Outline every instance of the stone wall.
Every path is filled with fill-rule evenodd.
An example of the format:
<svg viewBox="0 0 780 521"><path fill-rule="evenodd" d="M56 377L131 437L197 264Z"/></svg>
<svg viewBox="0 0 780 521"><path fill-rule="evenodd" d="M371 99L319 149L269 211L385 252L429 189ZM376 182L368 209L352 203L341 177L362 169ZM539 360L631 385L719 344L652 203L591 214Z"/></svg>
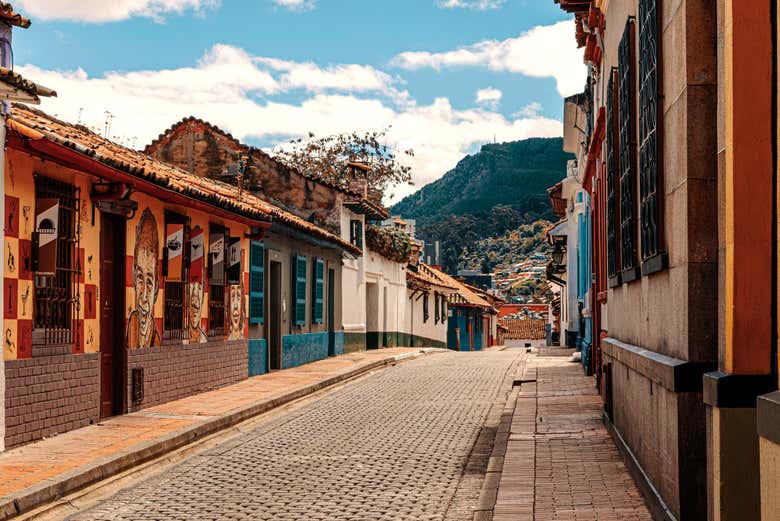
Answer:
<svg viewBox="0 0 780 521"><path fill-rule="evenodd" d="M88 425L99 420L100 381L99 376L99 353L71 354L69 347L58 350L48 349L48 353L28 359L5 361L6 391L5 399L6 415L6 448L12 448L19 445Z"/></svg>
<svg viewBox="0 0 780 521"><path fill-rule="evenodd" d="M193 118L188 118L172 127L146 148L145 152L157 159L179 167L196 175L230 181L238 171L239 162L242 156L248 158L245 174L245 186L255 194L339 235L340 203L348 197L346 193L325 184L314 181L283 165L261 150L248 147L220 129L206 122Z"/></svg>
<svg viewBox="0 0 780 521"><path fill-rule="evenodd" d="M127 393L128 411L132 412L238 382L247 378L249 365L248 354L248 340L220 341L189 345L171 345L128 351L127 370ZM133 402L132 369L140 367L144 368L144 385L143 400Z"/></svg>

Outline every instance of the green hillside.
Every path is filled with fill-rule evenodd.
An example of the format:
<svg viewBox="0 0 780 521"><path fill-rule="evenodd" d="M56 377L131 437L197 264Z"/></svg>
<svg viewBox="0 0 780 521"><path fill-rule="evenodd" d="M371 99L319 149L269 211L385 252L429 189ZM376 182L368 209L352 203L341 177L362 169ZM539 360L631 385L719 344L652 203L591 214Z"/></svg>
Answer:
<svg viewBox="0 0 780 521"><path fill-rule="evenodd" d="M391 211L417 220L421 227L443 217L459 215L486 215L496 205L508 205L533 220L540 218L553 219L546 190L564 177L566 162L573 157L562 151L562 138L532 138L521 141L484 145L479 153L464 157L456 167L441 178L407 197L392 207Z"/></svg>
<svg viewBox="0 0 780 521"><path fill-rule="evenodd" d="M453 274L458 268L479 268L474 262L490 257L489 261L480 264L494 266L524 260L517 257L517 248L502 248L510 258L505 259L489 246L508 233L539 220L555 221L546 189L565 177L566 162L574 157L562 151L562 138L532 138L520 141L482 146L481 152L463 158L455 168L441 178L402 200L390 209L392 213L417 220L418 237L426 241L441 240L444 269Z"/></svg>

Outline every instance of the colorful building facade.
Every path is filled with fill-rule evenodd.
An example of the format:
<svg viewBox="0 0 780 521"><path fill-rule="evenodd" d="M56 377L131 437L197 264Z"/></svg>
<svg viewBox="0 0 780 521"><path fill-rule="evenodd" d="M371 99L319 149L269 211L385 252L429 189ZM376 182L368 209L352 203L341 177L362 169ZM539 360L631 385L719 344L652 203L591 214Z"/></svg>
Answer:
<svg viewBox="0 0 780 521"><path fill-rule="evenodd" d="M18 104L8 120L5 180L5 301L3 319L6 390L6 446L11 447L98 421L102 417L133 411L239 381L274 366L289 367L338 352L340 299L329 297L339 285L342 252L360 253L340 238L231 185L193 175L110 142L84 129ZM268 332L270 321L278 318L278 340ZM274 266L279 257L288 271Z"/></svg>
<svg viewBox="0 0 780 521"><path fill-rule="evenodd" d="M590 195L591 268L583 274L593 281L589 298L592 311L593 369L604 398L605 418L658 519L779 519L780 410L778 406L778 299L777 210L778 46L776 1L675 2L659 0L555 1L575 16L575 36L590 66L584 97L588 99L585 150L577 166L584 171L583 186Z"/></svg>

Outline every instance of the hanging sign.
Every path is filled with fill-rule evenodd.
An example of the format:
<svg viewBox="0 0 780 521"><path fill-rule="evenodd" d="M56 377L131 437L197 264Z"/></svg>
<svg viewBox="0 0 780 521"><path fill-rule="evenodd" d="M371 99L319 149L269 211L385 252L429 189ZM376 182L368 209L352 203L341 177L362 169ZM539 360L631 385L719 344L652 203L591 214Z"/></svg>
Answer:
<svg viewBox="0 0 780 521"><path fill-rule="evenodd" d="M210 283L214 285L224 285L225 249L225 235L221 232L210 233L209 257L211 262L210 279Z"/></svg>
<svg viewBox="0 0 780 521"><path fill-rule="evenodd" d="M56 271L58 226L59 210L59 199L38 199L36 202L36 230L38 242L38 266L37 273L43 275L54 275Z"/></svg>
<svg viewBox="0 0 780 521"><path fill-rule="evenodd" d="M204 259L204 237L203 228L197 227L191 231L190 250L190 283L203 283Z"/></svg>
<svg viewBox="0 0 780 521"><path fill-rule="evenodd" d="M232 285L241 284L241 241L239 237L230 237L228 244L227 272L228 284Z"/></svg>
<svg viewBox="0 0 780 521"><path fill-rule="evenodd" d="M183 267L184 235L184 224L167 224L166 229L166 242L168 265L167 280L174 282L182 282Z"/></svg>

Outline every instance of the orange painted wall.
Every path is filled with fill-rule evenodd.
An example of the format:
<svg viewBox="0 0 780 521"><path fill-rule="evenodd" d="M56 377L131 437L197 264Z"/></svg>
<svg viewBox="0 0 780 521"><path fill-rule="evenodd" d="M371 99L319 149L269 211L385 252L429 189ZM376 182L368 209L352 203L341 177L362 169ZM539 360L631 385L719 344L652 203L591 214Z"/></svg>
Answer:
<svg viewBox="0 0 780 521"><path fill-rule="evenodd" d="M726 0L726 90L726 308L726 339L725 368L727 372L741 374L764 374L769 372L772 337L770 314L774 297L771 292L773 239L772 232L773 207L771 186L773 181L772 142L772 37L769 2L754 0L744 1Z"/></svg>
<svg viewBox="0 0 780 521"><path fill-rule="evenodd" d="M92 225L92 204L89 197L91 183L100 180L94 176L60 166L50 161L42 161L25 153L7 148L5 181L6 191L6 235L4 247L6 258L4 269L5 299L3 303L3 357L8 360L32 357L32 339L34 292L33 274L29 272L30 244L35 218L35 187L33 174L39 174L75 185L81 189L80 215L79 219L82 274L80 278L78 299L79 303L76 326L78 338L72 349L74 353L100 351L100 316L98 304L100 296L100 212L95 210L95 223ZM248 302L248 229L245 225L212 217L204 212L168 205L146 194L135 194L131 197L139 203L139 209L127 225L125 285L126 289L125 318L129 316L135 300L133 281L131 274L137 226L144 209L149 208L155 218L159 240L158 287L154 308L154 317L161 334L164 305L164 287L161 268L165 233L164 211L168 209L191 218L193 226L200 225L204 230L207 246L209 223L219 224L229 229L232 237L241 237L241 257L243 289L243 338L247 336L246 322ZM208 332L208 288L206 283L202 313L203 332Z"/></svg>

